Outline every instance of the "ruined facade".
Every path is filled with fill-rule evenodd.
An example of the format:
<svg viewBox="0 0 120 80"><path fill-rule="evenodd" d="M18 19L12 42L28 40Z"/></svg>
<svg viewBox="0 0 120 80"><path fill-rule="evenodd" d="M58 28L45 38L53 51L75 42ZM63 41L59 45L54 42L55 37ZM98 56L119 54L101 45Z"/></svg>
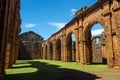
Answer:
<svg viewBox="0 0 120 80"><path fill-rule="evenodd" d="M105 53L106 49L105 46L106 46L105 42L106 44L106 39L104 35L105 35L103 31L101 34L96 36L92 37L91 41L92 43L92 63L101 63L106 64L107 62L107 55L105 54L106 52Z"/></svg>
<svg viewBox="0 0 120 80"><path fill-rule="evenodd" d="M30 31L28 32L22 33L20 36L19 52L18 59L22 60L21 59L23 60L26 59L39 59L41 55L40 56L41 52L40 54L41 50L41 45L43 41L43 37L41 37L41 36L37 34L32 31Z"/></svg>
<svg viewBox="0 0 120 80"><path fill-rule="evenodd" d="M5 73L5 68L10 67L12 67L13 63L15 63L16 59L17 59L18 47L19 37L18 37L20 30L20 26L21 22L20 17L20 0L0 0L0 80L4 79L2 78Z"/></svg>
<svg viewBox="0 0 120 80"><path fill-rule="evenodd" d="M84 7L79 10L75 15L75 16L70 22L65 25L65 27L60 30L52 35L49 39L42 44L42 51L43 59L48 59L66 61L71 61L72 54L71 49L72 48L71 45L72 44L71 39L70 40L72 34L74 34L76 39L75 44L75 60L77 63L86 64L91 64L92 62L92 58L93 54L92 47L91 34L90 30L93 25L97 23L101 24L104 30L106 38L105 44L106 45L102 47L103 54L101 55L104 55L106 59L108 67L120 67L120 1L118 0L98 0L95 4L88 8L89 7Z"/></svg>

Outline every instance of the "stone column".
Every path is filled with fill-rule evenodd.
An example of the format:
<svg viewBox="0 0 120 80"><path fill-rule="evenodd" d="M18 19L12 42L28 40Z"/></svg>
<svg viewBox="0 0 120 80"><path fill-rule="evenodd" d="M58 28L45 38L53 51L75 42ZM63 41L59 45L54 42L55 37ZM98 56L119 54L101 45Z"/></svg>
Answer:
<svg viewBox="0 0 120 80"><path fill-rule="evenodd" d="M44 44L43 47L43 59L47 59L45 58L46 54L45 56L46 51L44 50L46 50L46 46Z"/></svg>
<svg viewBox="0 0 120 80"><path fill-rule="evenodd" d="M116 32L117 44L117 50L118 52L116 58L116 63L119 68L120 68L120 9L116 11L115 12L116 16L115 14L116 27ZM119 9L120 7L120 6L118 7ZM119 1L119 3L120 3L120 2Z"/></svg>
<svg viewBox="0 0 120 80"><path fill-rule="evenodd" d="M5 58L6 56L5 63L5 68L8 68L9 67L10 55L10 51L11 45L10 44L6 44L6 54Z"/></svg>
<svg viewBox="0 0 120 80"><path fill-rule="evenodd" d="M15 50L14 54L15 54L14 58L14 62L12 63L15 63L18 57L19 45L19 36L18 38L19 34L19 28L18 26L16 33L15 46Z"/></svg>
<svg viewBox="0 0 120 80"><path fill-rule="evenodd" d="M48 41L47 53L47 59L50 60L50 43Z"/></svg>
<svg viewBox="0 0 120 80"><path fill-rule="evenodd" d="M15 24L15 6L16 6L15 1L13 1L9 3L11 5L9 6L9 10L10 10L9 16L8 17L9 17L8 28L7 32L9 33L7 35L8 44L10 44L10 47L11 47L9 52L11 53L8 55L6 54L7 57L11 58L9 59L9 63L7 63L9 65L5 67L12 67L12 64L13 64L13 57L15 56L13 55L14 54L13 51L14 51L14 35L15 33L14 33L14 24ZM13 6L12 4L14 4ZM6 62L8 62L7 60ZM7 53L7 52L6 52Z"/></svg>
<svg viewBox="0 0 120 80"><path fill-rule="evenodd" d="M82 39L79 41L79 56L80 62L79 63L83 64L84 62L84 50L83 52L84 48L84 44L83 46L84 43Z"/></svg>
<svg viewBox="0 0 120 80"><path fill-rule="evenodd" d="M48 50L49 50L48 41L47 43L46 51L47 61L49 59L49 55Z"/></svg>
<svg viewBox="0 0 120 80"><path fill-rule="evenodd" d="M111 20L111 15L106 15L105 18L106 22L105 26L106 28L105 33L106 31L106 49L107 57L108 67L112 68L114 65L114 61L115 59L113 49L113 41L112 37L113 39L112 34L112 27L111 23L112 25Z"/></svg>
<svg viewBox="0 0 120 80"><path fill-rule="evenodd" d="M53 58L53 48L52 43L49 43L49 60L52 60Z"/></svg>
<svg viewBox="0 0 120 80"><path fill-rule="evenodd" d="M56 60L56 40L54 40L53 43L53 60Z"/></svg>
<svg viewBox="0 0 120 80"><path fill-rule="evenodd" d="M118 51L117 60L117 64L120 68L120 23L119 26L117 28L117 45ZM119 22L120 22L120 21L119 20Z"/></svg>
<svg viewBox="0 0 120 80"><path fill-rule="evenodd" d="M1 6L0 4L0 80L3 80L4 66L4 62L3 64L4 60L4 56L5 58L4 53L5 40L6 36L5 37L6 30L6 26L4 26L5 21L4 23L5 19L5 15L4 17L5 13L6 9L5 11L6 7L6 2L5 4L3 0L0 0L1 4L0 2Z"/></svg>
<svg viewBox="0 0 120 80"><path fill-rule="evenodd" d="M86 63L84 61L85 56L84 58L84 46L83 33L83 27L82 25L79 29L79 59L81 60L79 60L81 64L82 64Z"/></svg>
<svg viewBox="0 0 120 80"><path fill-rule="evenodd" d="M40 59L43 59L43 46L39 47L41 48L40 57Z"/></svg>
<svg viewBox="0 0 120 80"><path fill-rule="evenodd" d="M61 37L61 61L64 61L64 46L63 35Z"/></svg>
<svg viewBox="0 0 120 80"><path fill-rule="evenodd" d="M5 65L4 63L5 67L5 68L9 67L9 62L10 58L9 60L10 56L10 51L11 47L10 49L11 45L10 43L11 39L10 33L11 34L9 31L10 31L10 26L13 27L9 24L11 24L11 21L9 21L13 18L9 16L11 16L10 12L12 12L11 9L11 2L9 2L9 6L7 6L8 10L7 14L6 12L7 19L6 23L5 23L7 28L6 29L6 40L5 47L6 45L5 50ZM10 20L10 18L11 18L11 19Z"/></svg>
<svg viewBox="0 0 120 80"><path fill-rule="evenodd" d="M75 55L76 53L75 57L76 55L76 60L75 60L78 64L80 62L80 58L79 47L79 29L76 29L76 40L75 45L76 51Z"/></svg>
<svg viewBox="0 0 120 80"><path fill-rule="evenodd" d="M66 34L64 34L63 37L63 48L64 52L63 50L64 54L63 52L64 56L64 61L67 62L68 61L67 56L67 45L66 38Z"/></svg>
<svg viewBox="0 0 120 80"><path fill-rule="evenodd" d="M84 63L86 64L90 64L91 62L91 52L92 54L91 50L92 52L91 48L92 50L90 41L86 41L85 39L84 44Z"/></svg>
<svg viewBox="0 0 120 80"><path fill-rule="evenodd" d="M15 10L14 15L15 13L14 19L15 17L14 22L14 30L13 28L14 32L13 37L14 41L13 46L14 44L14 47L13 50L14 48L13 52L14 56L13 55L13 60L12 64L14 64L16 61L18 56L19 44L19 40L20 26L21 22L20 17L20 8L19 4L20 6L20 1L18 0L16 4L15 5Z"/></svg>
<svg viewBox="0 0 120 80"><path fill-rule="evenodd" d="M15 31L16 29L14 25L12 25L11 28L13 30L9 30L11 31L11 40L10 45L11 43L10 55L10 59L9 62L10 60L9 65L8 67L12 67L14 61L15 53ZM11 22L14 24L16 22ZM13 15L13 17L14 17L14 16Z"/></svg>

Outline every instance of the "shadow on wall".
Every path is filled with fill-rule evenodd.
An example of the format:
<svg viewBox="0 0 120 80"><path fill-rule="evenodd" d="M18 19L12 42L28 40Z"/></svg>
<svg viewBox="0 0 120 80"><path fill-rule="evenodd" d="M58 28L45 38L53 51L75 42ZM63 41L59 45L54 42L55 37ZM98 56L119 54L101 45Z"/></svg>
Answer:
<svg viewBox="0 0 120 80"><path fill-rule="evenodd" d="M61 68L60 67L60 66L55 65L51 65L47 63L37 61L35 62L29 61L28 63L32 65L28 66L21 66L13 67L13 69L29 68L32 67L30 68L35 68L38 70L35 72L31 73L11 74L6 75L5 80L95 80L99 78L101 78L93 74L88 73L81 71L71 69ZM23 64L25 63L21 63L19 64L15 64L18 65Z"/></svg>
<svg viewBox="0 0 120 80"><path fill-rule="evenodd" d="M16 59L21 60L31 60L32 58L30 55L30 54L26 48L26 47L22 41L20 39L19 45L19 49L18 58Z"/></svg>

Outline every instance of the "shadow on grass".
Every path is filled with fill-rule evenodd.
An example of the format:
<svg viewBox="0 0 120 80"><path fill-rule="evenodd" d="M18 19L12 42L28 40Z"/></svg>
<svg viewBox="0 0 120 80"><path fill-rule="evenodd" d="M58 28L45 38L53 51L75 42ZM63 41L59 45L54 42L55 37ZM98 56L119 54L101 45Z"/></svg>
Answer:
<svg viewBox="0 0 120 80"><path fill-rule="evenodd" d="M13 69L28 68L36 68L37 70L36 72L30 73L26 73L12 74L8 74L6 75L4 80L95 80L99 78L101 78L93 74L88 73L81 71L69 69L64 68L60 68L60 66L56 65L52 65L47 63L36 61L32 62L34 61L28 61L29 64L32 64L28 66L21 66L10 68Z"/></svg>

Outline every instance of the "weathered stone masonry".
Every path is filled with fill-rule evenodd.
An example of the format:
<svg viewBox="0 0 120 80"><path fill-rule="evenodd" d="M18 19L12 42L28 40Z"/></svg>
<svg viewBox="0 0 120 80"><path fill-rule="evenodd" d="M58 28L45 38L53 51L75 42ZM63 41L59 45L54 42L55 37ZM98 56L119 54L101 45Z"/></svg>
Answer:
<svg viewBox="0 0 120 80"><path fill-rule="evenodd" d="M15 62L17 58L18 48L19 39L18 35L19 37L20 27L21 22L20 17L20 0L0 0L0 80L2 80L2 77L5 73L5 68L10 67L12 67L13 63Z"/></svg>
<svg viewBox="0 0 120 80"><path fill-rule="evenodd" d="M74 34L76 38L76 54L75 52L76 60L74 60L78 63L85 64L90 64L92 60L91 61L92 53L92 48L91 50L92 45L90 32L90 28L95 24L97 23L101 24L103 28L105 33L106 39L105 45L103 49L105 50L103 54L106 55L108 67L120 67L120 1L118 0L98 0L94 5L88 8L86 7L82 8L81 10L77 12L75 16L69 23L65 25L65 27L60 30L52 35L49 39L42 44L43 59L49 59L65 61L71 61L70 56L71 58L70 49L70 45L69 40L70 42L69 36L72 34ZM51 54L52 58L49 58Z"/></svg>
<svg viewBox="0 0 120 80"><path fill-rule="evenodd" d="M104 35L105 35L103 31L101 34L96 36L92 37L91 42L92 40L92 62L95 63L101 63L106 64L107 62L107 57L105 53L106 53L105 50L106 52L106 47L105 49L106 44L104 43L106 43L106 39Z"/></svg>
<svg viewBox="0 0 120 80"><path fill-rule="evenodd" d="M22 33L19 37L20 37L19 50L18 58L19 60L23 60L28 59L28 60L33 59L39 59L41 57L40 53L41 55L40 51L41 53L41 46L43 41L43 37L42 37L34 32L33 31L29 31L29 32Z"/></svg>

